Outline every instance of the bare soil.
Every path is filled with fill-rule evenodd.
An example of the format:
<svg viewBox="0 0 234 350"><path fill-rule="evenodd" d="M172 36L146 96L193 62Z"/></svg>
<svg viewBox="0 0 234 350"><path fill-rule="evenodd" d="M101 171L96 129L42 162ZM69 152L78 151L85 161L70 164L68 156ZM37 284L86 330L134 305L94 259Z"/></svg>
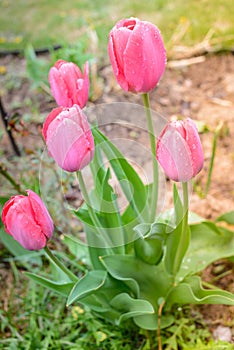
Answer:
<svg viewBox="0 0 234 350"><path fill-rule="evenodd" d="M211 185L207 196L203 197L197 191L193 192L191 200L191 210L204 217L212 220L223 213L234 209L234 121L234 55L229 54L209 55L203 57L199 64L190 64L189 60L175 68L174 62L169 62L164 76L157 89L151 93L151 108L168 119L176 117L190 117L203 125L201 136L205 157L205 164L204 168L197 178L197 187L200 191L205 186L209 164L211 158L212 142L215 130L219 125L221 129L218 140ZM0 76L0 94L5 107L8 113L18 115L13 134L20 148L24 150L25 163L29 162L36 150L43 149L43 143L39 135L43 119L55 105L53 99L42 91L36 91L32 89L29 81L25 77L25 62L23 58L9 56L0 58L0 66L6 67L7 74ZM130 101L134 103L142 103L140 96L124 93L117 85L109 65L98 69L99 79L90 105L116 101L121 102ZM226 340L234 342L234 307L220 306L205 306L198 308L216 337L222 337L227 327L230 331ZM234 292L234 264L227 260L215 263L204 272L205 281L211 282L224 289ZM6 134L0 139L1 145L1 157L3 161L7 160L8 167L18 175L19 170ZM1 293L2 308L6 304L7 292L11 287L12 280L9 276L11 271L6 264L0 264L0 271L1 275L0 284L1 291L4 285L5 293ZM34 106L41 116L34 118L32 111ZM30 114L30 124L25 117L23 123L19 123L23 116ZM219 334L220 326L224 327L223 333ZM1 188L4 194L9 194L5 188ZM2 130L4 125L0 124Z"/></svg>

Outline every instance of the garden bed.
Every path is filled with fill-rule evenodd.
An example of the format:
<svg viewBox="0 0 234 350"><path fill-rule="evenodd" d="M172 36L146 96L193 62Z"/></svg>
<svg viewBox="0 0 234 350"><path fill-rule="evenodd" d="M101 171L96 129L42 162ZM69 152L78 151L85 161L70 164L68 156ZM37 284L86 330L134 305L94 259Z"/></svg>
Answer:
<svg viewBox="0 0 234 350"><path fill-rule="evenodd" d="M165 74L157 90L151 93L151 108L159 113L167 119L175 117L190 117L197 121L200 129L205 158L205 165L203 171L196 177L196 183L191 198L191 210L206 219L213 220L222 214L234 209L234 174L233 170L234 158L234 56L230 54L201 56L200 63L194 64L189 60L177 62L169 61ZM15 114L16 122L13 132L14 137L22 152L22 157L17 161L6 134L1 134L1 159L7 166L12 175L20 181L21 174L33 160L33 165L28 170L30 179L38 174L39 156L44 147L40 134L42 123L45 117L55 105L53 99L43 91L32 89L32 85L25 75L26 62L23 58L16 56L0 57L0 67L2 67L2 75L0 76L2 100L7 111L11 115ZM124 93L117 85L110 66L107 65L98 69L98 88L93 93L93 98L89 105L91 107L105 103L120 102L130 102L141 104L140 96ZM199 307L199 310L213 333L214 337L223 337L230 342L234 342L234 307L216 305ZM226 290L234 292L234 266L232 262L224 260L216 263L204 271L204 279ZM9 305L10 291L13 283L12 272L8 263L3 262L0 266L1 307L4 311ZM207 175L211 157L213 137L216 130L220 128L211 184L207 196L202 195L202 190L206 186ZM1 195L9 196L12 190L4 179L0 176ZM107 131L114 138L115 128L110 127ZM70 199L76 198L75 187L74 192L69 192ZM135 154L136 163L140 161L139 154ZM3 130L3 125L1 121L1 130ZM135 138L141 135L135 134Z"/></svg>

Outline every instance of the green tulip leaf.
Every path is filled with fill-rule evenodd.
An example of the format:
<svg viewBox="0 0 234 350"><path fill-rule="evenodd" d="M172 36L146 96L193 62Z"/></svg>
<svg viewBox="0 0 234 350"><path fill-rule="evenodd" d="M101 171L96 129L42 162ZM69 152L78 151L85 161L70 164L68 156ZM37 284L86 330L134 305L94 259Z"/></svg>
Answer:
<svg viewBox="0 0 234 350"><path fill-rule="evenodd" d="M148 314L150 315L140 315L133 318L134 321L136 325L140 328L150 330L157 330L159 325L158 321L158 317L156 314L152 315ZM160 329L166 328L170 326L174 321L174 317L170 315L162 315L160 319Z"/></svg>
<svg viewBox="0 0 234 350"><path fill-rule="evenodd" d="M157 238L153 238L149 237L150 238L143 238L141 237L134 241L134 245L135 255L140 259L146 263L150 264L151 265L155 265L159 263L160 262L163 255L163 247L162 242L161 240Z"/></svg>
<svg viewBox="0 0 234 350"><path fill-rule="evenodd" d="M101 270L94 270L89 272L75 284L70 293L67 300L67 306L71 305L74 301L79 300L93 293L99 289L103 286L105 282L107 277L107 273L105 271Z"/></svg>
<svg viewBox="0 0 234 350"><path fill-rule="evenodd" d="M99 239L97 236L97 228L94 226L88 210L85 203L79 210L75 212L76 216L84 223L86 228L89 226L89 239L92 240L87 243L91 246L104 247L109 248L107 247L114 248L116 253L122 253L124 244L124 230L116 199L116 195L112 188L109 184L110 176L110 169L108 169L103 172L104 178L101 180L95 182L99 184L90 194L91 202L95 211L95 214L98 219L100 223L99 232Z"/></svg>
<svg viewBox="0 0 234 350"><path fill-rule="evenodd" d="M168 236L166 240L166 252L164 260L165 267L169 275L173 275L175 276L180 270L184 256L188 248L190 240L190 231L188 227L186 227L187 232L186 236L184 233L184 242L181 242L182 230L186 228L183 227L183 219L174 230L168 234Z"/></svg>
<svg viewBox="0 0 234 350"><path fill-rule="evenodd" d="M70 235L64 234L62 238L63 243L67 246L71 253L75 256L77 261L77 265L78 265L81 267L79 262L82 261L83 264L85 264L85 266L91 266L91 263L89 257L89 253L87 245L78 238L74 237L74 235Z"/></svg>
<svg viewBox="0 0 234 350"><path fill-rule="evenodd" d="M88 284L87 288L85 287L84 280L79 286L79 293L82 293L79 298L79 302L89 307L94 311L102 314L108 312L116 312L119 316L119 312L115 311L113 307L110 305L110 301L118 294L127 293L130 291L126 285L120 281L113 278L105 272L105 274L101 270L100 279L96 282L92 280L96 278L99 271L95 270L91 272L92 277L90 278L90 273L87 274L89 275L86 279L85 283ZM106 273L105 281L102 278L102 274L104 278ZM94 288L90 289L91 283ZM89 290L88 294L85 292ZM100 282L100 284L97 283Z"/></svg>
<svg viewBox="0 0 234 350"><path fill-rule="evenodd" d="M137 237L143 237L147 236L150 232L151 228L151 224L147 223L141 223L134 227L134 231L137 233Z"/></svg>
<svg viewBox="0 0 234 350"><path fill-rule="evenodd" d="M133 256L129 255L108 255L110 256L105 256L100 259L106 269L113 278L120 281L124 282L131 290L136 298L144 299L150 302L153 306L156 311L158 307L158 299L164 297L168 292L171 287L172 283L172 278L166 274L163 268L162 264L156 265L150 265Z"/></svg>
<svg viewBox="0 0 234 350"><path fill-rule="evenodd" d="M231 225L234 225L234 211L229 211L231 212L228 212L220 216L216 219L216 222L220 222L222 221L227 223Z"/></svg>
<svg viewBox="0 0 234 350"><path fill-rule="evenodd" d="M74 283L73 282L65 283L60 283L52 281L44 277L36 275L36 274L28 272L24 272L24 274L34 281L43 286L57 293L67 297L70 293L74 285Z"/></svg>
<svg viewBox="0 0 234 350"><path fill-rule="evenodd" d="M114 172L125 195L130 205L128 209L131 213L127 213L128 218L131 218L131 220L140 216L148 216L148 211L146 207L147 199L148 195L147 186L145 186L140 178L134 169L124 157L122 153L117 149L115 145L108 140L97 128L92 129L95 140L95 142L100 145L106 156Z"/></svg>
<svg viewBox="0 0 234 350"><path fill-rule="evenodd" d="M127 319L141 315L150 314L155 314L154 309L152 305L146 300L139 299L135 299L131 297L126 293L121 293L114 297L111 301L110 305L122 313L121 314L120 318L119 316L118 324Z"/></svg>
<svg viewBox="0 0 234 350"><path fill-rule="evenodd" d="M205 289L202 287L201 280L199 276L192 276L187 278L181 283L172 289L167 298L167 302L166 306L169 307L174 304L219 304L234 305L234 294L220 289Z"/></svg>
<svg viewBox="0 0 234 350"><path fill-rule="evenodd" d="M137 233L136 238L138 237L151 238L157 238L162 240L160 241L162 241L166 238L167 234L173 230L173 227L167 224L168 223L158 222L157 221L152 224L146 223L142 223L134 227L134 231Z"/></svg>
<svg viewBox="0 0 234 350"><path fill-rule="evenodd" d="M91 294L79 300L79 304L80 303L88 307L93 311L96 313L105 314L111 310L109 303L107 302L105 298L98 294L101 294L95 291ZM119 314L118 312L118 316L119 318Z"/></svg>
<svg viewBox="0 0 234 350"><path fill-rule="evenodd" d="M214 224L208 225L206 221L205 223L190 225L191 235L191 239L189 248L184 258L184 260L180 270L177 275L177 279L178 281L182 280L185 276L197 273L201 271L213 262L219 259L225 258L233 256L234 248L234 232L231 231L223 227L219 226L214 227Z"/></svg>

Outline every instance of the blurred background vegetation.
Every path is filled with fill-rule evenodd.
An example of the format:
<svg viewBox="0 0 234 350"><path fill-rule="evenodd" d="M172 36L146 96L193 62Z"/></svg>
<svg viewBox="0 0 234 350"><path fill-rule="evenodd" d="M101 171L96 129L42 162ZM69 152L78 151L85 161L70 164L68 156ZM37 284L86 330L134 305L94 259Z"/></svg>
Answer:
<svg viewBox="0 0 234 350"><path fill-rule="evenodd" d="M225 50L234 48L234 21L233 0L172 0L149 0L145 1L139 0L114 0L110 1L102 0L70 0L66 1L46 0L0 0L0 52L8 50L23 50L29 42L35 49L39 49L56 45L75 44L85 35L89 34L88 42L97 40L96 44L102 57L106 57L107 34L115 22L124 17L134 16L144 20L151 21L161 29L168 50L175 44L193 46L203 41L208 34L209 44L215 50Z"/></svg>

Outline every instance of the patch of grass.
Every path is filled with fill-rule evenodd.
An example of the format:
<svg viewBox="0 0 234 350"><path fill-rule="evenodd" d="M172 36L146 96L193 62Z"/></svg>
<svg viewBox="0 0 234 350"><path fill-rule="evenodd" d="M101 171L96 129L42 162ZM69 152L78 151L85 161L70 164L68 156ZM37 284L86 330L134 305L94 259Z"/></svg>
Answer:
<svg viewBox="0 0 234 350"><path fill-rule="evenodd" d="M77 304L71 307L67 308L63 297L56 295L24 277L22 265L19 260L9 259L6 252L2 257L1 267L9 268L8 279L5 286L9 293L3 292L4 307L3 304L0 311L0 350L24 350L28 349L43 350L132 350L148 350L157 349L157 337L156 332L147 332L140 330L130 321L119 326L113 325L95 317L89 310ZM198 311L189 307L174 309L175 323L167 329L162 330L161 334L165 350L210 350L232 350L232 345L225 342L211 340L211 336ZM35 272L38 266L34 264L30 268ZM48 269L48 265L44 265L45 269Z"/></svg>
<svg viewBox="0 0 234 350"><path fill-rule="evenodd" d="M209 30L213 30L214 45L218 44L220 49L229 49L233 46L234 24L234 11L230 11L233 4L233 0L200 0L190 0L186 1L180 0L173 1L169 0L151 0L143 2L139 0L127 0L123 1L113 0L109 2L102 0L93 1L85 0L79 1L75 0L63 1L47 0L32 1L18 0L17 2L12 0L2 0L0 6L0 50L15 49L24 49L29 42L36 48L48 47L59 44L72 44L77 43L84 33L95 30L99 39L99 50L106 56L107 35L110 29L119 18L134 16L151 21L159 26L167 46L171 45L170 40L178 32L181 45L193 45L202 41ZM185 30L184 36L180 34Z"/></svg>

